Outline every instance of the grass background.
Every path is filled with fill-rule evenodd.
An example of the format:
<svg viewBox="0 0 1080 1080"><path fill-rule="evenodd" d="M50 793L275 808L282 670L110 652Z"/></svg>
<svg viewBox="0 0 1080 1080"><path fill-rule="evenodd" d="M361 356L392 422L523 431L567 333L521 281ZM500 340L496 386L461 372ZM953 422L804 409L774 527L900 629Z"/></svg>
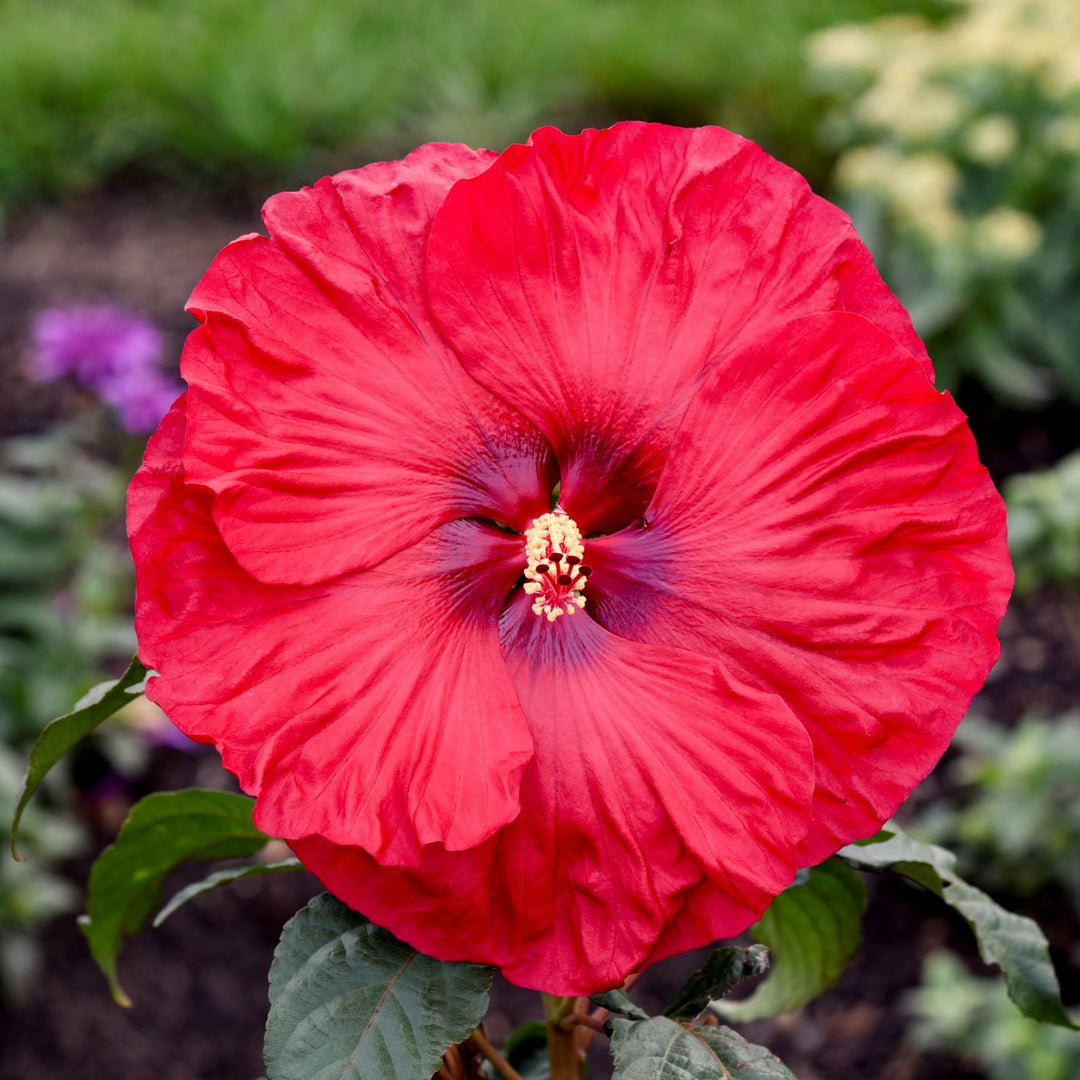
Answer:
<svg viewBox="0 0 1080 1080"><path fill-rule="evenodd" d="M244 197L376 158L398 156L422 141L446 138L499 149L546 122L572 129L633 117L685 124L720 123L753 138L815 181L822 181L827 163L813 137L817 106L806 94L801 51L807 33L828 24L901 11L942 12L932 0L684 0L669 5L650 0L355 0L0 0L0 207L96 189L115 180L157 178L212 192L221 198Z"/></svg>

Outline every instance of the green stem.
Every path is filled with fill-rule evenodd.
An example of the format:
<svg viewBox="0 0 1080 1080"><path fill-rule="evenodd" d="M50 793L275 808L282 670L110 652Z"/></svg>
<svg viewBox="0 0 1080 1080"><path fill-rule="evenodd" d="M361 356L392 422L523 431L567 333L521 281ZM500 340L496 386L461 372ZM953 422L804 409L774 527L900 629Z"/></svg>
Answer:
<svg viewBox="0 0 1080 1080"><path fill-rule="evenodd" d="M551 1080L581 1080L584 1057L575 1026L564 1027L561 1022L574 1012L577 1001L576 997L559 997L542 993L545 1016Z"/></svg>

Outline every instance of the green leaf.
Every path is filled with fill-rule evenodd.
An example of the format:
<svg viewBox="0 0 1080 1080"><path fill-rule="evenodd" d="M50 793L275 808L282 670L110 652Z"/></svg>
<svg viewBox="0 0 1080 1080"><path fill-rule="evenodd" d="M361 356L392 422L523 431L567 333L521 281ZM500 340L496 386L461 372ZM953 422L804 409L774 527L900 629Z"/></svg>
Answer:
<svg viewBox="0 0 1080 1080"><path fill-rule="evenodd" d="M725 1080L731 1075L714 1051L704 1042L682 1025L666 1017L656 1017L643 1020L631 1020L617 1016L607 1022L611 1037L610 1050L615 1063L614 1080Z"/></svg>
<svg viewBox="0 0 1080 1080"><path fill-rule="evenodd" d="M245 878L292 871L301 871L305 868L296 857L289 857L280 861L265 863L251 863L214 872L203 879L187 886L176 893L158 912L154 918L152 925L158 927L181 906L195 898L220 887Z"/></svg>
<svg viewBox="0 0 1080 1080"><path fill-rule="evenodd" d="M1007 911L980 890L966 883L955 871L956 857L946 849L917 841L891 825L871 842L847 846L838 853L851 867L878 872L892 869L936 894L963 916L975 934L980 955L986 963L996 965L1002 971L1010 997L1024 1014L1038 1021L1076 1030L1080 1028L1067 1014L1061 1002L1059 985L1049 954L1048 943L1037 923L1030 919Z"/></svg>
<svg viewBox="0 0 1080 1080"><path fill-rule="evenodd" d="M706 965L690 976L671 1005L663 1013L677 1020L691 1020L700 1014L711 1001L722 997L736 985L746 979L764 974L769 968L769 951L762 945L755 945L745 949L737 947L723 947L716 950L710 957Z"/></svg>
<svg viewBox="0 0 1080 1080"><path fill-rule="evenodd" d="M735 1080L796 1080L794 1074L766 1048L749 1042L732 1029L724 1026L702 1026L693 1029L695 1035L703 1040L717 1056Z"/></svg>
<svg viewBox="0 0 1080 1080"><path fill-rule="evenodd" d="M150 794L133 807L115 842L98 857L90 873L87 896L87 914L79 921L94 958L106 976L114 999L121 1005L131 1005L117 981L116 961L122 942L141 927L160 900L165 873L183 861L250 857L270 840L252 824L253 799L241 795L201 789Z"/></svg>
<svg viewBox="0 0 1080 1080"><path fill-rule="evenodd" d="M147 670L135 655L124 674L117 680L101 683L90 690L76 705L72 711L50 722L42 731L31 750L26 773L19 794L11 827L11 850L14 858L23 861L17 849L18 829L25 807L52 766L86 736L125 705L142 693Z"/></svg>
<svg viewBox="0 0 1080 1080"><path fill-rule="evenodd" d="M615 1061L614 1080L764 1080L796 1080L783 1064L765 1049L747 1042L730 1029L719 1027L688 1028L667 1017L636 1021L618 1017L608 1023L611 1034L611 1052Z"/></svg>
<svg viewBox="0 0 1080 1080"><path fill-rule="evenodd" d="M632 1001L627 992L621 989L613 990L593 995L590 999L592 1003L613 1013L619 1014L637 1020L644 1020L649 1018L649 1014Z"/></svg>
<svg viewBox="0 0 1080 1080"><path fill-rule="evenodd" d="M767 980L742 1002L714 1002L712 1009L726 1018L742 1022L774 1015L801 1007L835 983L861 940L861 922L867 900L866 888L858 874L838 860L830 860L811 869L804 883L789 888L777 898L750 932L758 940L769 946L774 954L774 967Z"/></svg>
<svg viewBox="0 0 1080 1080"><path fill-rule="evenodd" d="M270 970L270 1008L264 1048L268 1080L430 1080L448 1047L467 1038L485 1016L494 969L485 965L439 961L415 951L327 894L320 894L286 924Z"/></svg>

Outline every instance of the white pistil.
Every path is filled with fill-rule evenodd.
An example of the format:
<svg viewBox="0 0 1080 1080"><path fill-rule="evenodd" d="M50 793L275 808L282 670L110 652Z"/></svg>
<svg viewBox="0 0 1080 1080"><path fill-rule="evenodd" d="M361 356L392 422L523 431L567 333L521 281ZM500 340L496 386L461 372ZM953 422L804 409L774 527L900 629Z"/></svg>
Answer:
<svg viewBox="0 0 1080 1080"><path fill-rule="evenodd" d="M536 518L525 533L527 565L525 575L524 592L534 597L532 611L552 622L564 614L573 614L587 602L583 594L591 569L583 564L584 548L580 531L575 522L560 509Z"/></svg>

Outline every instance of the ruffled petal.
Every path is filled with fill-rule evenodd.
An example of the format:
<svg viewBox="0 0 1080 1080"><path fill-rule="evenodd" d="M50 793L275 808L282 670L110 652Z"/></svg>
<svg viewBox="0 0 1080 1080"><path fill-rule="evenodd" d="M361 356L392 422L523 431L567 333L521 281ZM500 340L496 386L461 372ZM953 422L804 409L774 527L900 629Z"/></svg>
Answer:
<svg viewBox="0 0 1080 1080"><path fill-rule="evenodd" d="M694 387L721 353L780 320L806 313L844 309L860 312L905 346L932 377L930 363L903 310L882 282L846 215L812 193L802 178L738 136L719 128L681 129L654 124L627 123L570 137L550 128L536 132L528 146L512 146L484 173L454 187L435 216L425 272L433 312L444 334L474 378L523 411L552 440L562 469L562 503L585 532L609 532L629 524L648 504L671 439Z"/></svg>
<svg viewBox="0 0 1080 1080"><path fill-rule="evenodd" d="M788 885L796 868L792 855L806 828L812 786L812 754L806 733L775 694L749 689L719 664L673 648L654 648L614 636L582 614L550 622L533 614L527 598L520 598L502 615L501 640L507 664L536 741L536 760L523 781L521 816L512 828L527 828L538 837L531 849L516 844L503 854L515 876L530 886L516 901L535 903L538 890L549 889L557 943L547 964L567 955L565 980L593 965L611 980L635 967L669 918L679 893L695 878L663 872L668 858L701 871L716 883L716 906L739 912L738 922Z"/></svg>
<svg viewBox="0 0 1080 1080"><path fill-rule="evenodd" d="M813 824L799 854L804 865L818 861L846 842L873 833L935 764L999 652L995 632L1012 586L1003 505L981 464L963 416L947 394L938 394L908 353L870 323L854 315L835 313L794 319L723 359L688 408L644 525L590 543L590 602L596 618L617 633L724 657L743 680L781 694L812 737L817 768Z"/></svg>
<svg viewBox="0 0 1080 1080"><path fill-rule="evenodd" d="M531 423L470 380L436 334L427 312L420 267L431 216L453 182L484 169L492 155L460 146L431 144L400 161L339 174L301 191L274 196L263 210L269 238L252 234L224 248L192 295L189 308L204 324L188 338L180 369L190 388L184 460L188 481L213 490L215 523L231 552L248 572L266 582L306 584L377 564L452 518L479 516L520 525L547 509L556 475L549 446Z"/></svg>
<svg viewBox="0 0 1080 1080"><path fill-rule="evenodd" d="M245 790L257 797L256 822L263 830L286 839L318 832L337 844L358 845L385 863L415 862L422 845L438 843L454 851L481 843L518 814L520 778L534 745L498 647L497 614L521 567L519 542L472 522L450 523L376 568L317 586L266 585L247 575L229 553L213 525L210 491L185 484L176 473L184 428L182 402L173 409L152 441L130 491L129 524L138 572L136 618L142 661L157 671L146 692L190 738L215 744Z"/></svg>
<svg viewBox="0 0 1080 1080"><path fill-rule="evenodd" d="M513 679L533 731L537 754L522 778L520 815L483 848L454 855L426 848L416 869L380 872L363 856L309 837L292 845L332 891L400 936L436 956L494 962L516 983L559 993L586 993L617 985L649 955L689 890L700 892L710 913L707 941L744 930L791 880L795 870L794 852L807 826L812 787L812 757L806 733L775 695L753 690L708 661L680 650L650 647L614 637L584 615L549 623L532 615L527 599L518 597L502 618L502 644Z"/></svg>

